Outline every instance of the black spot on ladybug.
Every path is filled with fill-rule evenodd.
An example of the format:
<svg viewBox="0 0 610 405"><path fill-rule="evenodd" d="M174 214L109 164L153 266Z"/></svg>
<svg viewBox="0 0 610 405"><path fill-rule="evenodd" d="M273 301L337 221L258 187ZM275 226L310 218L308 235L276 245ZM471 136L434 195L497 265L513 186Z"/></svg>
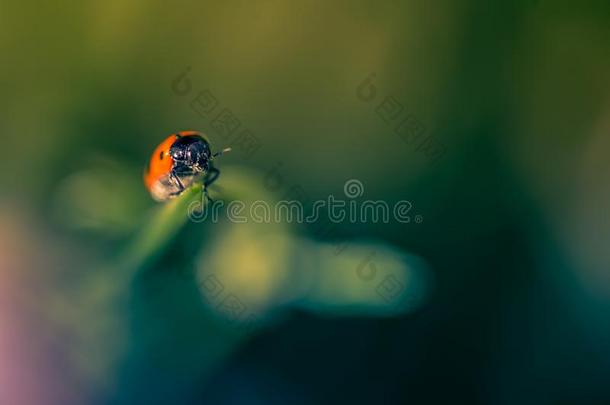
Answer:
<svg viewBox="0 0 610 405"><path fill-rule="evenodd" d="M163 160L164 154L162 150L159 155L159 159L162 160Z"/></svg>

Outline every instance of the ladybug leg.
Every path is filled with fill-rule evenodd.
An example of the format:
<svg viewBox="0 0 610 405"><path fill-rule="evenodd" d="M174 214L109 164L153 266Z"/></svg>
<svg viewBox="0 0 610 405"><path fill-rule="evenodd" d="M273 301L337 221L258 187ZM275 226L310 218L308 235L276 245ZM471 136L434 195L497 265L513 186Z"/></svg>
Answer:
<svg viewBox="0 0 610 405"><path fill-rule="evenodd" d="M205 197L208 202L212 202L213 203L214 201L209 195L207 187L204 187L203 192Z"/></svg>
<svg viewBox="0 0 610 405"><path fill-rule="evenodd" d="M219 170L211 166L206 176L204 183L204 185L206 188L214 182L218 178L220 174Z"/></svg>
<svg viewBox="0 0 610 405"><path fill-rule="evenodd" d="M213 167L210 167L209 171L207 172L205 177L204 180L204 192L205 196L210 202L214 202L214 200L209 196L208 187L209 186L218 178L220 174L219 170Z"/></svg>
<svg viewBox="0 0 610 405"><path fill-rule="evenodd" d="M176 174L174 170L173 169L170 173L170 177L174 183L179 189L177 192L171 193L175 196L181 194L184 190L185 188L183 184L179 178Z"/></svg>

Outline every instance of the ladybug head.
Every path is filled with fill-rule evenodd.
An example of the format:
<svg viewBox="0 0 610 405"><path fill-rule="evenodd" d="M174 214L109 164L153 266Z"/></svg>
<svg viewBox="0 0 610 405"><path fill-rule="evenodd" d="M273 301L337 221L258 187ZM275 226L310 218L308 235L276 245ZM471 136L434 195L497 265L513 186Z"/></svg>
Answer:
<svg viewBox="0 0 610 405"><path fill-rule="evenodd" d="M175 141L170 148L169 154L178 166L186 167L194 171L208 171L211 157L210 146L206 140L199 136L182 136Z"/></svg>

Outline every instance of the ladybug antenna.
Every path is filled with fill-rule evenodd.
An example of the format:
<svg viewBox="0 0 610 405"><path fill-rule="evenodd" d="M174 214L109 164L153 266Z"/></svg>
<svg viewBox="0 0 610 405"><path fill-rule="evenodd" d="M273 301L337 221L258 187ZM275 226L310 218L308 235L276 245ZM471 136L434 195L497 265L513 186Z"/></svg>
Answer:
<svg viewBox="0 0 610 405"><path fill-rule="evenodd" d="M212 155L213 158L220 156L225 153L229 152L233 149L230 147L228 147Z"/></svg>

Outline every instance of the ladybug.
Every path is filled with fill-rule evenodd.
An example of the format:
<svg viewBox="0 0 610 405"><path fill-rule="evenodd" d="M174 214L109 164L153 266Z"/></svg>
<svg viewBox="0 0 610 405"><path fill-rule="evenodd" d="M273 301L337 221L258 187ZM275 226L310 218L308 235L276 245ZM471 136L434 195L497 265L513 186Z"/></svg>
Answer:
<svg viewBox="0 0 610 405"><path fill-rule="evenodd" d="M171 135L158 145L154 151L144 172L144 184L155 201L165 201L179 195L199 178L203 179L205 188L216 180L220 173L218 169L214 168L212 163L215 158L231 150L227 148L212 155L210 148L210 143L202 133L195 131L181 131Z"/></svg>

